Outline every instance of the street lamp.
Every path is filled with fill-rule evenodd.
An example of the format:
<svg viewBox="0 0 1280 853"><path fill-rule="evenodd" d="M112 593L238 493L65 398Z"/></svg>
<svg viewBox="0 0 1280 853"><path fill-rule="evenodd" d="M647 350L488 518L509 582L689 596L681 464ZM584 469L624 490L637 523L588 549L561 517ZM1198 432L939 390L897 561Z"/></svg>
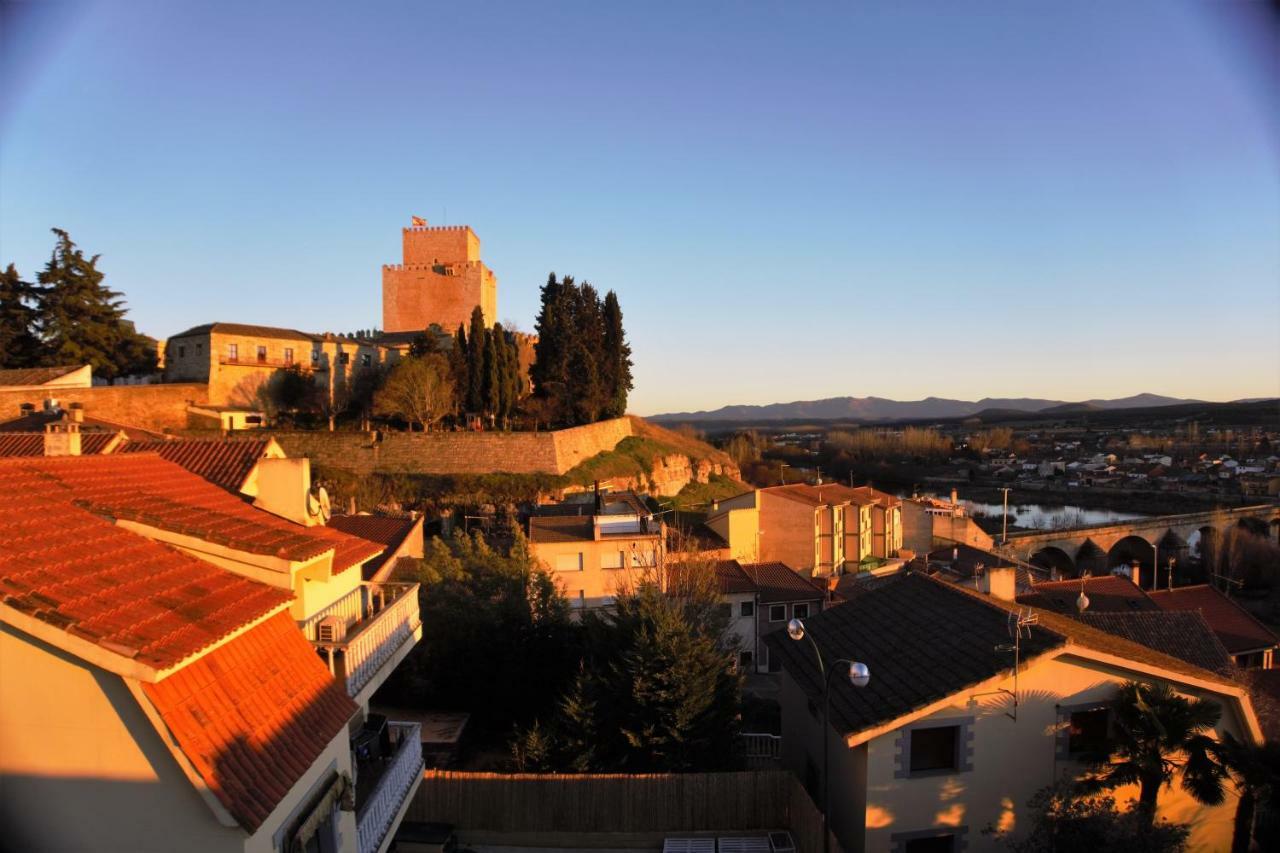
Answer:
<svg viewBox="0 0 1280 853"><path fill-rule="evenodd" d="M829 719L829 703L832 676L838 672L845 674L853 687L865 688L870 680L870 671L866 664L846 659L837 659L829 670L824 664L822 654L814 639L807 634L803 621L797 617L788 621L787 632L791 640L800 641L807 638L814 649L823 681L823 799L822 811L823 821L823 853L830 853L829 810L829 749L828 745Z"/></svg>

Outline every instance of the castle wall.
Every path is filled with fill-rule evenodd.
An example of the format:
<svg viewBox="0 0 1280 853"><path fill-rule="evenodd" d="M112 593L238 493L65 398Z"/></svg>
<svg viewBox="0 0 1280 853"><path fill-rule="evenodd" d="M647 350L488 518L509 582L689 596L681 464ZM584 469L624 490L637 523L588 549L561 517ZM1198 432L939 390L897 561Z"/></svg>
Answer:
<svg viewBox="0 0 1280 853"><path fill-rule="evenodd" d="M154 430L181 429L187 425L187 407L189 403L208 404L208 386L202 383L175 383L170 384L100 386L88 388L55 389L51 394L28 390L0 390L0 421L19 417L21 403L30 403L41 409L45 399L51 397L58 400L64 409L71 403L81 403L88 417Z"/></svg>
<svg viewBox="0 0 1280 853"><path fill-rule="evenodd" d="M460 325L468 325L473 308L480 305L487 327L497 320L497 282L494 273L477 260L462 264L450 266L402 264L383 266L383 330L387 332L421 331L433 323L452 333Z"/></svg>
<svg viewBox="0 0 1280 853"><path fill-rule="evenodd" d="M480 260L480 240L469 226L414 226L403 229L403 263L408 264L444 264Z"/></svg>
<svg viewBox="0 0 1280 853"><path fill-rule="evenodd" d="M307 456L316 464L367 474L373 473L470 474L504 473L523 474L564 474L580 462L598 453L610 450L632 433L631 420L622 418L564 430L533 433L473 432L383 433L380 442L374 432L271 431L289 457ZM261 438L262 432L251 435L232 438Z"/></svg>

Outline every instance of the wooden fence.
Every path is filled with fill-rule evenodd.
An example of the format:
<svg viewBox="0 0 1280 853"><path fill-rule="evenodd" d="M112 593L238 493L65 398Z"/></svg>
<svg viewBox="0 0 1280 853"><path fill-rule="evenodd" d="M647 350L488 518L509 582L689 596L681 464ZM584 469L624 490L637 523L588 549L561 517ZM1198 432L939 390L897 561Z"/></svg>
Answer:
<svg viewBox="0 0 1280 853"><path fill-rule="evenodd" d="M640 775L610 774L495 774L427 770L405 817L410 820L449 822L460 829L512 834L584 834L597 833L662 834L736 832L788 828L804 853L821 853L821 815L793 775L780 770L715 773Z"/></svg>

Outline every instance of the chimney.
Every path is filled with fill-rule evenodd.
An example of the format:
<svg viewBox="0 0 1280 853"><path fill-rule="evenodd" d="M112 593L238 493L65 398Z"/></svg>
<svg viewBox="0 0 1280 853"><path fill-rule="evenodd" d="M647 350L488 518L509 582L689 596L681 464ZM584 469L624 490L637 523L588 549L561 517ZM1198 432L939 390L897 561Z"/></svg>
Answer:
<svg viewBox="0 0 1280 853"><path fill-rule="evenodd" d="M603 512L603 503L601 493L599 480L593 481L594 495L594 514L598 515Z"/></svg>
<svg viewBox="0 0 1280 853"><path fill-rule="evenodd" d="M958 504L958 490L954 486L951 490L951 502L954 506Z"/></svg>
<svg viewBox="0 0 1280 853"><path fill-rule="evenodd" d="M982 592L1004 601L1011 602L1015 601L1016 595L1016 576L1014 567L1010 566L987 567L979 580L979 587Z"/></svg>
<svg viewBox="0 0 1280 853"><path fill-rule="evenodd" d="M46 424L44 439L44 456L81 456L81 442L80 425L69 418Z"/></svg>
<svg viewBox="0 0 1280 853"><path fill-rule="evenodd" d="M25 402L20 405L20 416L24 417L33 414L36 408L34 404L29 402Z"/></svg>
<svg viewBox="0 0 1280 853"><path fill-rule="evenodd" d="M69 404L68 411L72 421L81 425L84 421L84 408L82 403L77 402Z"/></svg>
<svg viewBox="0 0 1280 853"><path fill-rule="evenodd" d="M1141 568L1141 563L1135 559L1130 562L1130 578L1134 585L1141 588L1140 578Z"/></svg>

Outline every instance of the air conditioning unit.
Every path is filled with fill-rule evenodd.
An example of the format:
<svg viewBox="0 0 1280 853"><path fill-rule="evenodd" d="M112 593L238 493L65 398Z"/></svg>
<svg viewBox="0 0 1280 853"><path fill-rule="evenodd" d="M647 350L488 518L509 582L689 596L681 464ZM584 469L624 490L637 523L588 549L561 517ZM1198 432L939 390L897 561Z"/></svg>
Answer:
<svg viewBox="0 0 1280 853"><path fill-rule="evenodd" d="M323 643L339 643L345 638L346 626L345 620L338 616L329 616L320 620L317 625L317 641Z"/></svg>
<svg viewBox="0 0 1280 853"><path fill-rule="evenodd" d="M785 831L770 832L768 837L772 853L796 853L795 843L790 833Z"/></svg>

